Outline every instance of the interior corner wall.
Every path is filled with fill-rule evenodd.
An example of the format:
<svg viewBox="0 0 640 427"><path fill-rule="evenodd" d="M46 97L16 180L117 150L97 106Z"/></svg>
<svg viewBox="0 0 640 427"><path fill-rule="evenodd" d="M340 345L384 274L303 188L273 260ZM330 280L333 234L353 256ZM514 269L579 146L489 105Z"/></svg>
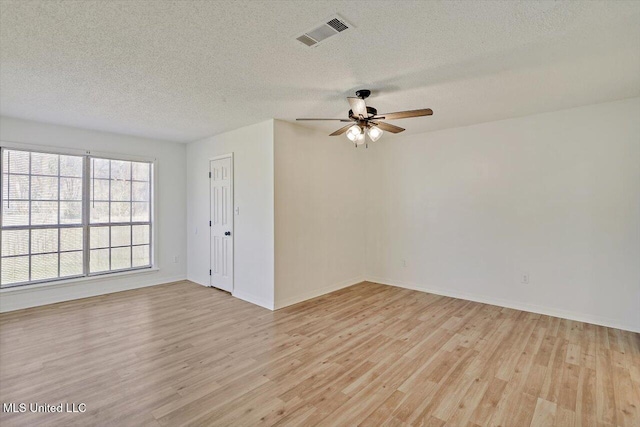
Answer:
<svg viewBox="0 0 640 427"><path fill-rule="evenodd" d="M640 332L640 97L618 101L417 135L397 136L370 146L367 167L367 219L366 270L367 280Z"/></svg>
<svg viewBox="0 0 640 427"><path fill-rule="evenodd" d="M156 158L156 171L158 187L155 193L156 226L157 250L154 255L158 270L121 276L103 276L84 281L29 287L17 287L0 291L0 312L14 310L160 284L186 279L186 199L184 190L185 186L186 149L185 144L82 129L18 119L2 116L0 120L0 141L50 147L54 152L56 148L89 150L98 152L149 157ZM178 261L174 262L176 256Z"/></svg>
<svg viewBox="0 0 640 427"><path fill-rule="evenodd" d="M210 159L223 154L234 153L234 206L239 209L239 214L234 214L234 296L273 310L274 300L274 220L273 119L187 144L187 232L188 260L187 279L209 287L210 251L209 229L210 211L209 181L208 176Z"/></svg>
<svg viewBox="0 0 640 427"><path fill-rule="evenodd" d="M275 189L275 307L280 308L363 281L364 267L365 224L364 220L365 198L365 148L354 148L345 138L330 137L325 133L290 123L276 120L274 129Z"/></svg>

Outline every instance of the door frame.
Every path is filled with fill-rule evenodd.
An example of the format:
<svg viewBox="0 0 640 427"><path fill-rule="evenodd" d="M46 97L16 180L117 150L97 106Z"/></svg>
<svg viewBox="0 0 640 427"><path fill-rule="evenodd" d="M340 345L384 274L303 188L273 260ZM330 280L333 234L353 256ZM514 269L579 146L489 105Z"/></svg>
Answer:
<svg viewBox="0 0 640 427"><path fill-rule="evenodd" d="M208 158L209 180L209 221L212 221L212 211L211 188L212 183L211 178L211 162L214 161L229 158L231 167L230 176L231 180L230 189L230 203L232 207L231 221L232 253L232 257L231 274L232 278L231 283L231 293L232 295L235 288L235 247L236 243L235 238L235 214L234 191L234 153L232 152L225 154ZM209 225L209 264L211 270L212 268L212 227ZM212 282L212 277L210 274L209 287L213 287Z"/></svg>

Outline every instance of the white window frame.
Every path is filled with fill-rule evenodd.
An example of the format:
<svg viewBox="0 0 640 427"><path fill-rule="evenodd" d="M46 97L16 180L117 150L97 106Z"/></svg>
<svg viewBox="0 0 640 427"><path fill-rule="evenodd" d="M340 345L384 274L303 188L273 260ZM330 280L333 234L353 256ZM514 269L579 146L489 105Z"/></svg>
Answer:
<svg viewBox="0 0 640 427"><path fill-rule="evenodd" d="M157 171L157 159L148 157L124 154L36 145L2 140L0 144L0 151L4 149L62 155L83 156L83 166L82 227L84 231L83 248L83 274L73 276L7 284L0 287L0 292L23 290L47 286L63 285L100 279L104 280L109 276L115 277L159 271L156 260L158 219L157 211L155 207L158 176ZM150 200L149 204L150 214L150 265L139 267L91 273L89 269L89 235L91 227L114 224L91 224L88 208L89 204L90 162L91 157L104 159L139 162L147 162L151 164L150 177ZM70 225L62 224L55 225L10 227L12 229L65 228L78 228L77 224ZM0 185L2 185L3 175L1 156L0 157ZM0 202L0 219L2 215L3 203ZM131 222L122 225L136 225ZM0 232L0 246L2 237Z"/></svg>

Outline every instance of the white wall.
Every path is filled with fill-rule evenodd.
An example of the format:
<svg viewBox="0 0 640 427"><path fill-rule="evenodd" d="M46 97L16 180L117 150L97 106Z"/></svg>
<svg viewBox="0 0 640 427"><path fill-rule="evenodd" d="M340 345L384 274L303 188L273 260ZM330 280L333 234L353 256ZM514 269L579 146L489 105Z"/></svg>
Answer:
<svg viewBox="0 0 640 427"><path fill-rule="evenodd" d="M411 136L385 137L367 151L367 275L370 280L636 331L640 331L640 98L619 101ZM520 275L526 272L530 275L529 284L522 284Z"/></svg>
<svg viewBox="0 0 640 427"><path fill-rule="evenodd" d="M158 157L158 272L1 293L0 307L2 311L123 290L188 278L206 286L209 282L209 183L207 175L209 157L234 152L235 205L241 209L235 218L235 296L269 308L282 307L367 278L374 281L626 329L640 332L640 97L621 101L417 135L387 135L367 150L355 149L342 138L332 138L296 125L272 120L185 145L0 117L0 140ZM530 284L521 283L521 274L528 273ZM181 258L177 264L171 263L175 254Z"/></svg>
<svg viewBox="0 0 640 427"><path fill-rule="evenodd" d="M324 132L315 131L291 123L275 120L275 307L279 308L327 293L362 281L364 276L365 242L364 201L365 189L364 148L355 149L344 137L330 137Z"/></svg>
<svg viewBox="0 0 640 427"><path fill-rule="evenodd" d="M40 286L6 289L0 290L0 312L103 294L181 280L186 277L186 239L185 235L186 215L185 177L186 155L186 148L184 144L135 137L47 124L5 117L0 117L0 141L64 148L88 150L107 153L152 157L157 159L155 172L158 178L155 205L157 220L155 224L157 241L156 263L160 271L135 273L119 276L107 276L90 280ZM173 263L174 256L178 256L178 263Z"/></svg>
<svg viewBox="0 0 640 427"><path fill-rule="evenodd" d="M273 119L188 144L187 149L187 219L188 253L188 279L205 286L209 285L210 254L209 235L210 204L208 175L210 158L227 153L234 153L234 205L240 209L239 215L234 215L234 296L273 309L274 293L274 192L273 149Z"/></svg>

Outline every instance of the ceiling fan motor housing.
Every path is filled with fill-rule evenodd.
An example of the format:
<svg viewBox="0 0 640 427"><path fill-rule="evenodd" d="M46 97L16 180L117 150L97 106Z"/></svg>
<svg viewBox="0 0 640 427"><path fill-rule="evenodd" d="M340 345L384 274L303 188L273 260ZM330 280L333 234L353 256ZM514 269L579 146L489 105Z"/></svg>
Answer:
<svg viewBox="0 0 640 427"><path fill-rule="evenodd" d="M370 90L362 89L355 92L357 97L363 99L363 100L370 96L371 92Z"/></svg>

